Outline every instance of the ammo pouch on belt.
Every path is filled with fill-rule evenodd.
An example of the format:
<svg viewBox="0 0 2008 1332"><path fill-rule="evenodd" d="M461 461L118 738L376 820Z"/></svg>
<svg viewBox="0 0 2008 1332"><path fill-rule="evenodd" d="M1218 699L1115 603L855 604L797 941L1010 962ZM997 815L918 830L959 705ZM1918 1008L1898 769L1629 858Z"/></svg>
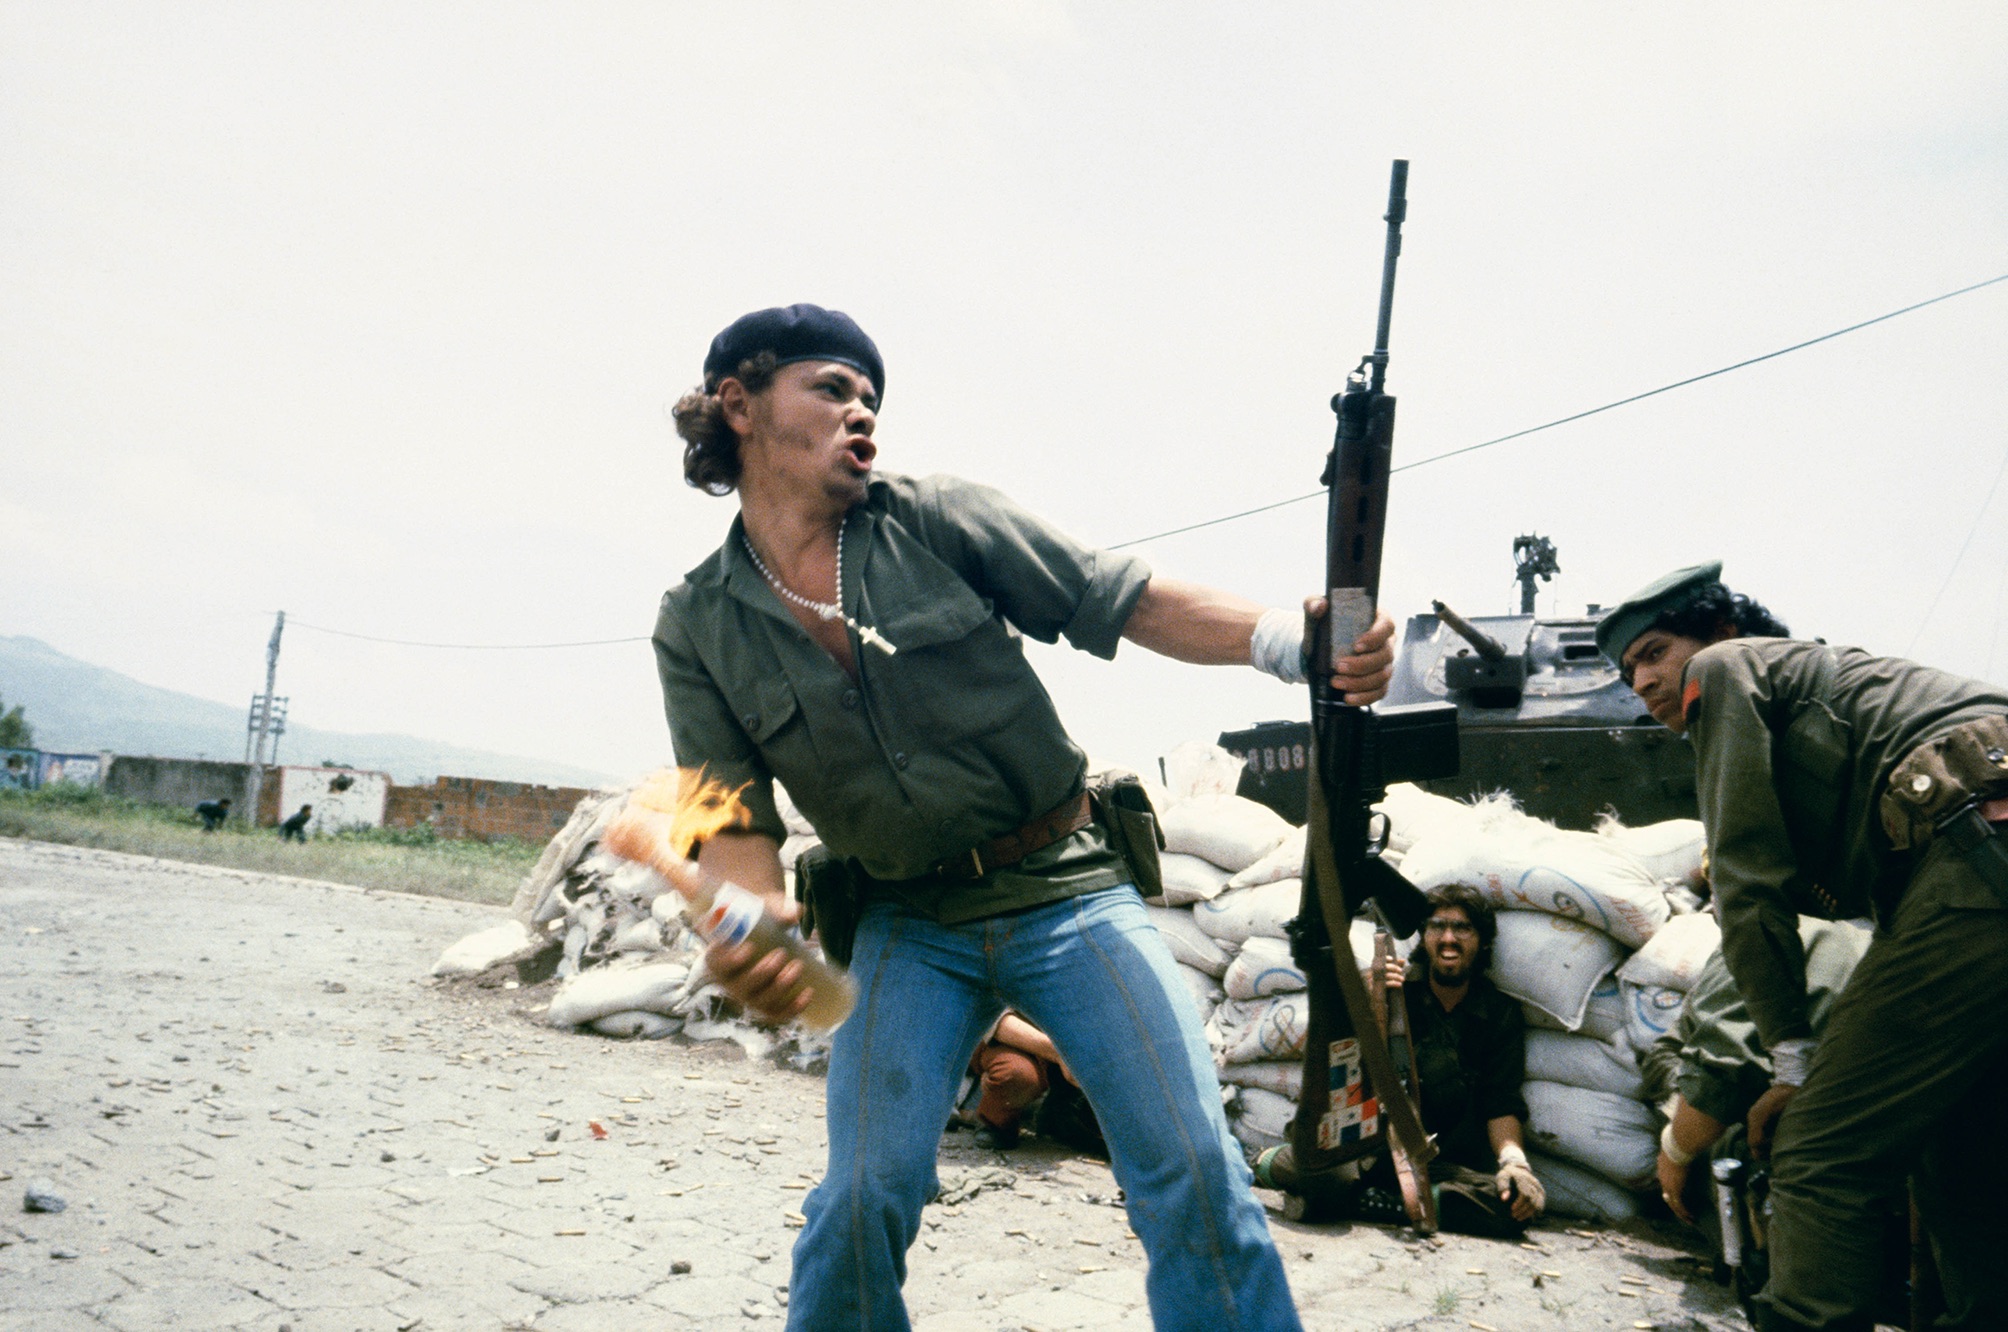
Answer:
<svg viewBox="0 0 2008 1332"><path fill-rule="evenodd" d="M1111 848L1124 858L1138 893L1147 900L1156 900L1164 895L1159 855L1165 843L1149 798L1136 774L1118 769L1090 775L1088 786L1094 816L1103 829Z"/></svg>
<svg viewBox="0 0 2008 1332"><path fill-rule="evenodd" d="M794 868L797 895L802 905L801 931L805 934L817 932L824 956L833 963L846 969L850 965L864 897L849 864L819 844L798 855Z"/></svg>
<svg viewBox="0 0 2008 1332"><path fill-rule="evenodd" d="M1978 804L2008 796L2008 715L1973 720L1915 748L1895 766L1879 804L1883 827L1897 851L1923 846L1935 839L1950 840L1985 877L2008 906L2008 839L1982 815Z"/></svg>

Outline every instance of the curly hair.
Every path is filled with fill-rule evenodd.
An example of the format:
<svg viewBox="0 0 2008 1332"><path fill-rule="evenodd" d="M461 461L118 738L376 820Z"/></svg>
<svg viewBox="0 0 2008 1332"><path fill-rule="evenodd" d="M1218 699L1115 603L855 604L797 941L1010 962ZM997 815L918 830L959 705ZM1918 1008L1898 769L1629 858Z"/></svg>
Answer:
<svg viewBox="0 0 2008 1332"><path fill-rule="evenodd" d="M1720 581L1701 584L1659 613L1649 627L1677 636L1711 642L1724 627L1733 627L1739 637L1790 637L1789 628L1766 608L1743 594L1733 593Z"/></svg>
<svg viewBox="0 0 2008 1332"><path fill-rule="evenodd" d="M726 376L708 373L702 386L681 396L671 412L677 434L685 441L683 468L687 484L715 496L725 496L735 489L741 474L738 436L727 423L718 395L719 385ZM780 365L774 352L763 351L740 362L730 377L738 379L749 393L759 393L771 385Z"/></svg>
<svg viewBox="0 0 2008 1332"><path fill-rule="evenodd" d="M1496 916L1493 908L1475 886L1458 882L1436 886L1426 891L1425 896L1432 909L1451 907L1462 909L1477 931L1478 949L1473 966L1473 975L1483 975L1490 967L1497 931Z"/></svg>

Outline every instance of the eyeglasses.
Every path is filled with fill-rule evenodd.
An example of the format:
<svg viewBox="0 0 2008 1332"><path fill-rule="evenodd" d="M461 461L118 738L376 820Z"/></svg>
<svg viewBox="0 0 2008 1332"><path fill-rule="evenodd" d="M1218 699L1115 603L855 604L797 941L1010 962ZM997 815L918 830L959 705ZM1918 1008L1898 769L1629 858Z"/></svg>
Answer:
<svg viewBox="0 0 2008 1332"><path fill-rule="evenodd" d="M1476 927L1469 922L1438 919L1430 919L1425 923L1424 932L1463 938L1475 938L1477 934Z"/></svg>

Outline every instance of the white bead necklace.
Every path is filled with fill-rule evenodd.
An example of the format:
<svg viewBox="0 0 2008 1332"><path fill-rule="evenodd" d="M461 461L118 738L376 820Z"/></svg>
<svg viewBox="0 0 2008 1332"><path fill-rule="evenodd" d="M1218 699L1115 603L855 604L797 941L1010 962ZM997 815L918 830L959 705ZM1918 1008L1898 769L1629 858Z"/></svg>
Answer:
<svg viewBox="0 0 2008 1332"><path fill-rule="evenodd" d="M750 560L772 589L785 600L810 611L825 621L840 621L858 634L860 640L877 648L889 656L896 654L896 648L873 628L863 624L844 612L841 605L843 578L843 530L840 526L837 536L836 565L837 600L829 602L816 601L798 594L788 587L764 564L751 542L742 531L742 544Z"/></svg>

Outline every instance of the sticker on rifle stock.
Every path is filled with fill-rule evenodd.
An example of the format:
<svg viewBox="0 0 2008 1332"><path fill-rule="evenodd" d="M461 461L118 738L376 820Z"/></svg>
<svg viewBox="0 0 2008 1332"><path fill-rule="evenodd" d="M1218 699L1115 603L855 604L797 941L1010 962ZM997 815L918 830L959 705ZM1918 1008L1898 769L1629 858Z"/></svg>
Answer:
<svg viewBox="0 0 2008 1332"><path fill-rule="evenodd" d="M1367 1095L1362 1062L1356 1040L1348 1038L1330 1043L1328 1055L1329 1091L1328 1109L1317 1125L1317 1145L1327 1151L1372 1138L1378 1134L1378 1108L1376 1099Z"/></svg>
<svg viewBox="0 0 2008 1332"><path fill-rule="evenodd" d="M742 942L750 935L763 914L763 904L757 896L729 882L718 889L712 905L699 924L699 932L712 943L730 945Z"/></svg>

